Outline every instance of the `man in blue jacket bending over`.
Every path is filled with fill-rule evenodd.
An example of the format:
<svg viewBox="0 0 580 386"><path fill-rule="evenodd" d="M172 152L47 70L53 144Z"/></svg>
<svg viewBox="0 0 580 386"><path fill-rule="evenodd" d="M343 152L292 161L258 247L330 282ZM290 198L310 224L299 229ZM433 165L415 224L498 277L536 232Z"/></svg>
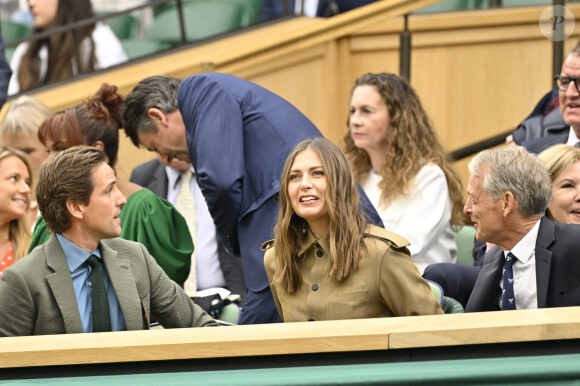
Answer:
<svg viewBox="0 0 580 386"><path fill-rule="evenodd" d="M182 81L167 76L154 76L142 80L126 98L124 108L124 129L134 144L159 153L166 161L176 158L193 164L199 184L219 234L228 250L235 255L242 256L248 292L239 324L281 322L273 300L264 267L261 244L272 238L279 207L280 177L285 159L292 149L304 139L322 136L313 123L291 104L277 95L253 83L228 74L206 73L191 76ZM380 218L368 200L362 200L370 222L381 224Z"/></svg>

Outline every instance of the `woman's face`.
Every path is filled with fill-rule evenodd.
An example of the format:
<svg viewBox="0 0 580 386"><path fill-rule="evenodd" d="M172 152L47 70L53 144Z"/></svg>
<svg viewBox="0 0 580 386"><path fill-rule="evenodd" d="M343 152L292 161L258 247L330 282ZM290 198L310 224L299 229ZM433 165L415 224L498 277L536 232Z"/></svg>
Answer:
<svg viewBox="0 0 580 386"><path fill-rule="evenodd" d="M28 0L29 6L34 19L34 25L38 28L44 30L54 27L54 21L56 17L58 8L59 0Z"/></svg>
<svg viewBox="0 0 580 386"><path fill-rule="evenodd" d="M549 213L552 220L562 223L575 223L580 224L580 161L577 161L555 177L552 183L552 198L548 206Z"/></svg>
<svg viewBox="0 0 580 386"><path fill-rule="evenodd" d="M4 224L10 221L24 217L31 199L30 176L26 164L16 156L12 155L5 158L0 161L0 223Z"/></svg>
<svg viewBox="0 0 580 386"><path fill-rule="evenodd" d="M28 136L24 135L20 135L13 138L2 138L2 144L18 149L26 153L30 158L33 171L37 176L38 174L40 166L49 155L45 147L38 139L36 135L32 135Z"/></svg>
<svg viewBox="0 0 580 386"><path fill-rule="evenodd" d="M327 187L327 182L321 159L316 152L306 148L306 150L298 154L295 158L290 171L288 183L288 194L294 212L300 217L305 219L314 235L319 239L328 233L330 225L330 220L325 196Z"/></svg>
<svg viewBox="0 0 580 386"><path fill-rule="evenodd" d="M390 118L387 106L380 95L375 86L367 85L362 85L355 88L352 95L350 103L349 124L350 134L356 146L369 152L376 151L382 151L384 148L384 142L389 128Z"/></svg>

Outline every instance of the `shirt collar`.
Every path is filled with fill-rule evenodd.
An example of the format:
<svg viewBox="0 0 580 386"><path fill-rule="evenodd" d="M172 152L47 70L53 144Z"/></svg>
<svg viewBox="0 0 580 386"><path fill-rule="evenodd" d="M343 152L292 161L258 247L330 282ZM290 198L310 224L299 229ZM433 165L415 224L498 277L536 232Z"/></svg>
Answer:
<svg viewBox="0 0 580 386"><path fill-rule="evenodd" d="M93 254L100 258L101 258L100 252L98 248L94 251L90 253L84 250L69 240L61 234L55 234L64 252L70 271L71 273L78 269L81 265L85 263L89 256Z"/></svg>
<svg viewBox="0 0 580 386"><path fill-rule="evenodd" d="M580 142L580 139L577 137L575 132L573 128L571 126L570 128L569 135L566 144L573 146L578 142Z"/></svg>
<svg viewBox="0 0 580 386"><path fill-rule="evenodd" d="M535 250L536 242L539 230L540 220L538 220L534 226L530 230L511 250L512 254L521 262L525 263L531 258L533 253ZM506 256L509 251L504 251L504 256Z"/></svg>
<svg viewBox="0 0 580 386"><path fill-rule="evenodd" d="M165 166L165 168L168 180L168 186L173 187L173 189L175 189L178 182L179 182L181 175L182 172L173 168L169 166ZM189 169L193 174L193 179L195 176L195 171L191 165Z"/></svg>
<svg viewBox="0 0 580 386"><path fill-rule="evenodd" d="M321 248L325 253L329 253L330 248L329 247L329 232L321 239L317 239L308 228L307 231L307 238L302 244L298 252L298 256L302 256L308 249L314 245L318 248Z"/></svg>

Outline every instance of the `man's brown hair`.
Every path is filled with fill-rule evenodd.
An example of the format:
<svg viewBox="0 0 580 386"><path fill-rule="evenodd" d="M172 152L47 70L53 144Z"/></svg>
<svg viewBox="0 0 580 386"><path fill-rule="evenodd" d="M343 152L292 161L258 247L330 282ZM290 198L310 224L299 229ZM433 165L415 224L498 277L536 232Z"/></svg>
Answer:
<svg viewBox="0 0 580 386"><path fill-rule="evenodd" d="M41 165L37 187L37 199L40 210L48 228L52 231L58 233L63 233L71 227L70 215L66 206L68 199L80 204L88 205L94 186L93 171L99 164L108 162L107 156L97 148L88 146L75 146L52 155Z"/></svg>

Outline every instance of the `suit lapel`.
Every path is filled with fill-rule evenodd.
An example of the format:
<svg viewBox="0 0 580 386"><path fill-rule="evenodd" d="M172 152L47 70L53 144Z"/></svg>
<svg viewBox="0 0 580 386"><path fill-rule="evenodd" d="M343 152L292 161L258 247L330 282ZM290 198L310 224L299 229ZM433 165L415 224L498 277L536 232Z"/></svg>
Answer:
<svg viewBox="0 0 580 386"><path fill-rule="evenodd" d="M67 334L74 333L82 333L84 332L70 270L66 260L65 255L55 234L53 233L46 245L46 258L47 264L54 272L48 275L46 279L61 313L63 318L65 330Z"/></svg>
<svg viewBox="0 0 580 386"><path fill-rule="evenodd" d="M547 305L548 288L550 273L552 254L548 247L554 242L555 238L554 234L555 230L554 224L544 217L541 221L537 239L535 252L536 268L537 299L538 303L538 308L545 308Z"/></svg>
<svg viewBox="0 0 580 386"><path fill-rule="evenodd" d="M103 242L101 242L101 252L109 278L115 291L125 322L127 330L143 330L143 315L134 277L132 273L130 262L129 260L118 256L117 252L109 247Z"/></svg>
<svg viewBox="0 0 580 386"><path fill-rule="evenodd" d="M150 190L158 196L166 199L168 192L168 179L166 171L164 165L157 160L156 159L155 167L152 171L151 181L147 186Z"/></svg>

